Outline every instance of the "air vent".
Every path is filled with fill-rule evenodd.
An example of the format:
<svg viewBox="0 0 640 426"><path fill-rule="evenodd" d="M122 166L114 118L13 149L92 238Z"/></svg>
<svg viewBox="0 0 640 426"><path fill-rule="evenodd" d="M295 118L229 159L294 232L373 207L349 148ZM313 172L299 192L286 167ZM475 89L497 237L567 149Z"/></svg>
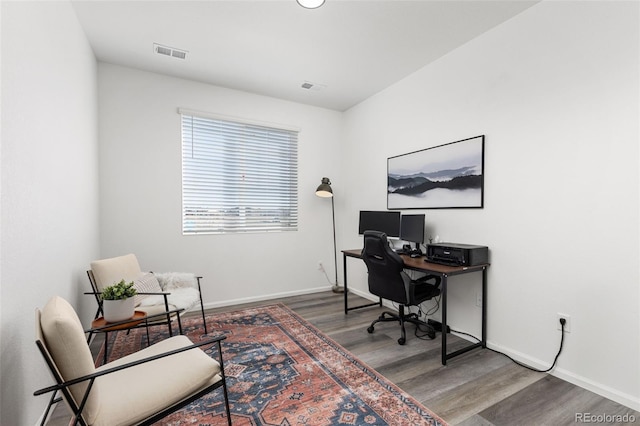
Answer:
<svg viewBox="0 0 640 426"><path fill-rule="evenodd" d="M185 59L186 57L186 53L185 51L173 50L172 49L171 56L181 59Z"/></svg>
<svg viewBox="0 0 640 426"><path fill-rule="evenodd" d="M169 56L171 55L171 50L170 48L166 48L162 46L156 46L155 50L157 53Z"/></svg>
<svg viewBox="0 0 640 426"><path fill-rule="evenodd" d="M305 81L301 84L301 88L312 91L320 91L326 88L327 86L323 84L315 83L307 81Z"/></svg>
<svg viewBox="0 0 640 426"><path fill-rule="evenodd" d="M166 46L161 45L154 43L154 52L162 55L169 56L185 60L187 51L182 50Z"/></svg>

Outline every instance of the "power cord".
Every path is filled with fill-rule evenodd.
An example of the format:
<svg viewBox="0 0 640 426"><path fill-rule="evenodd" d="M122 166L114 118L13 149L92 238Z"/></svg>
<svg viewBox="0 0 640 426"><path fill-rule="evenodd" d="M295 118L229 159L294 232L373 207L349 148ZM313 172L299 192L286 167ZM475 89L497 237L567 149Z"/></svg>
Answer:
<svg viewBox="0 0 640 426"><path fill-rule="evenodd" d="M416 338L423 340L433 340L433 338L429 337L429 330L427 329L423 329L424 326L420 324L417 324L416 327L414 334ZM419 334L420 331L423 334Z"/></svg>
<svg viewBox="0 0 640 426"><path fill-rule="evenodd" d="M422 325L416 323L416 328L414 332L415 337L422 340L433 340L432 338L428 337L429 329L424 329ZM425 318L430 315L438 311L440 306L440 297L438 296L430 300L435 300L435 305L424 313ZM422 304L418 305L418 312L417 314L419 318L423 316L423 311ZM397 312L399 309L399 304L392 301L392 305Z"/></svg>
<svg viewBox="0 0 640 426"><path fill-rule="evenodd" d="M439 310L440 306L441 297L440 295L435 297L429 300L433 300L435 302L434 306L425 312L424 311L424 316L425 318L434 314ZM419 305L419 309L422 313L422 307L423 306Z"/></svg>
<svg viewBox="0 0 640 426"><path fill-rule="evenodd" d="M327 273L326 268L325 270L324 265L321 265L321 270L324 274L326 278L327 282L333 286L337 286L338 285L337 281L336 283L332 282L330 278Z"/></svg>
<svg viewBox="0 0 640 426"><path fill-rule="evenodd" d="M552 370L555 366L562 351L564 342L566 319L564 318L560 318L561 330L561 339L559 349L551 366L545 370L541 370L527 365L516 360L510 356L504 353L488 347L486 349L506 357L516 364L530 370L535 372L546 373ZM423 311L421 304L418 307L418 317L422 317L424 313L425 318L433 314L439 310L440 304L441 296L437 296L430 300L435 300L435 305L426 311ZM421 325L417 325L414 333L416 338L423 340L433 340L428 337L428 330L422 329ZM455 330L449 328L451 332L453 332L471 337L478 342L482 342L477 337L468 333ZM400 307L394 302L392 304L397 310ZM420 332L424 334L417 334Z"/></svg>
<svg viewBox="0 0 640 426"><path fill-rule="evenodd" d="M422 304L418 305L418 317L424 316L426 322L427 317L432 315L438 311L440 307L441 296L437 296L429 300L435 301L434 306L425 311L422 309ZM422 340L434 340L429 337L429 328L422 329L426 326L418 325L417 326L414 333L416 337ZM421 332L424 334L417 334ZM429 325L425 327L430 327Z"/></svg>
<svg viewBox="0 0 640 426"><path fill-rule="evenodd" d="M555 366L562 351L563 347L565 331L566 319L561 317L560 321L561 327L561 337L560 346L552 364L548 369L544 370L539 369L529 366L514 359L510 356L504 353L491 348L485 348L495 353L502 355L506 357L516 364L530 370L535 372L546 373L552 370ZM451 329L451 332L453 332L471 337L481 343L481 340L474 336L468 333L458 331Z"/></svg>

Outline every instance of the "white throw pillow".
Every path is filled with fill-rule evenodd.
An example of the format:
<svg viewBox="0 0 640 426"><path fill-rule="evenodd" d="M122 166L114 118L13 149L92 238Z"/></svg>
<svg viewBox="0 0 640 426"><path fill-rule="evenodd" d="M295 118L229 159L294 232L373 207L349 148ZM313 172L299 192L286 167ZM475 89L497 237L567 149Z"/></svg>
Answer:
<svg viewBox="0 0 640 426"><path fill-rule="evenodd" d="M134 281L134 287L138 293L158 293L163 292L158 281L154 274L149 272L150 273L145 273L139 277ZM151 297L156 298L159 296L143 295L138 294L134 298L136 307L142 304L144 299Z"/></svg>

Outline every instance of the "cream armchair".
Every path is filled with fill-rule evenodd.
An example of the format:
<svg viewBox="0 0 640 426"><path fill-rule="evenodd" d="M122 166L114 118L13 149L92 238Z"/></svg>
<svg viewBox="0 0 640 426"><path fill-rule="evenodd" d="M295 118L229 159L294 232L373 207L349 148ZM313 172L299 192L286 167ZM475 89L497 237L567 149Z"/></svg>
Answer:
<svg viewBox="0 0 640 426"><path fill-rule="evenodd" d="M143 311L149 316L174 311L173 315L167 315L163 321L148 322L150 326L160 323L169 325L169 335L173 335L171 323L177 309L181 314L199 306L203 320L204 334L208 333L201 292L200 277L190 273L154 273L142 271L134 254L125 255L91 262L91 269L87 272L92 289L91 293L95 296L98 306L95 318L99 317L102 313L102 301L99 295L104 288L122 280L129 282L133 281L139 294L136 298L136 310ZM178 321L181 335L181 325Z"/></svg>
<svg viewBox="0 0 640 426"><path fill-rule="evenodd" d="M79 319L70 304L61 297L53 297L42 310L36 309L36 343L48 366L56 384L36 391L35 396L53 392L49 405L55 401L56 395L59 391L74 416L71 425L107 426L151 424L211 392L215 389L222 388L228 424L231 425L227 388L225 381L221 342L226 337L222 336L193 345L186 336L174 336L137 352L96 368ZM211 358L199 347L216 345L218 360Z"/></svg>

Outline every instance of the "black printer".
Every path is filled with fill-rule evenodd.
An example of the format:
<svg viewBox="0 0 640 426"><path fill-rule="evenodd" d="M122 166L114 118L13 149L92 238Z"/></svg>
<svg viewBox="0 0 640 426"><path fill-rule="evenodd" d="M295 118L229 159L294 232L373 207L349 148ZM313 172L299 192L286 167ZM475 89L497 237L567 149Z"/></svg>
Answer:
<svg viewBox="0 0 640 426"><path fill-rule="evenodd" d="M427 245L426 261L434 263L457 266L472 266L489 263L488 254L488 247L484 246L453 243L436 243Z"/></svg>

